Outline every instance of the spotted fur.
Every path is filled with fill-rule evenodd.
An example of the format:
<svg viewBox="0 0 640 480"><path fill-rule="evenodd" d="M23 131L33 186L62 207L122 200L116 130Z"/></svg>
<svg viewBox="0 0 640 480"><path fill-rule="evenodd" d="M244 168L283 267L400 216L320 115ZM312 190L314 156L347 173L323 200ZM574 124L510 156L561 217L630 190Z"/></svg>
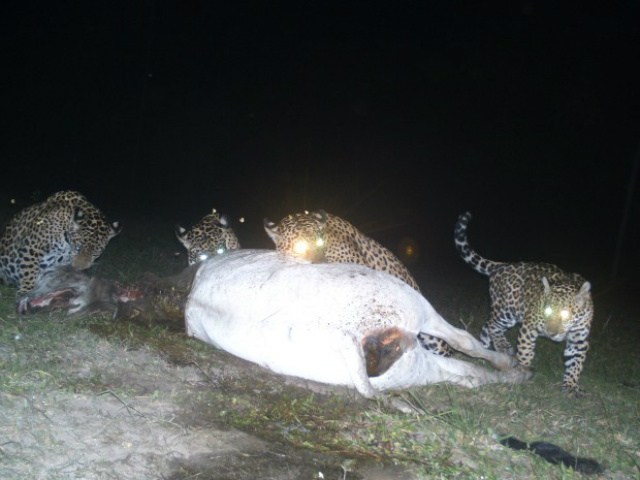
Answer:
<svg viewBox="0 0 640 480"><path fill-rule="evenodd" d="M499 352L513 353L513 349L505 335L506 331L519 323L521 327L518 333L516 359L521 366L530 368L534 357L536 340L540 335L557 342L566 341L563 388L573 394L580 395L579 381L589 346L588 339L594 312L589 283L577 273L568 273L551 264L528 262L496 262L482 257L469 246L466 233L471 214L467 212L459 216L455 230L455 244L462 258L478 272L488 277L491 302L490 320L483 326L480 338L485 347L493 346Z"/></svg>
<svg viewBox="0 0 640 480"><path fill-rule="evenodd" d="M188 231L179 225L176 226L176 235L179 240L187 250L188 254L188 260L189 266L214 256L222 254L228 251L241 248L239 241L233 230L229 225L229 221L227 215L219 215L214 208L212 212L204 217Z"/></svg>
<svg viewBox="0 0 640 480"><path fill-rule="evenodd" d="M101 211L87 200L82 194L72 191L61 191L52 195L44 201L26 208L14 216L5 227L0 238L0 277L4 282L18 287L18 296L22 296L32 289L41 275L55 266L72 265L79 270L88 269L103 252L109 241L121 231L118 222L108 223Z"/></svg>
<svg viewBox="0 0 640 480"><path fill-rule="evenodd" d="M277 250L303 258L315 263L352 263L364 265L375 270L383 271L402 280L419 292L419 286L408 270L394 254L374 240L361 232L346 220L321 210L314 212L306 212L287 216L277 225L265 218L264 223L266 232L274 242ZM420 338L427 351L449 357L453 351L443 340L430 336L421 334Z"/></svg>

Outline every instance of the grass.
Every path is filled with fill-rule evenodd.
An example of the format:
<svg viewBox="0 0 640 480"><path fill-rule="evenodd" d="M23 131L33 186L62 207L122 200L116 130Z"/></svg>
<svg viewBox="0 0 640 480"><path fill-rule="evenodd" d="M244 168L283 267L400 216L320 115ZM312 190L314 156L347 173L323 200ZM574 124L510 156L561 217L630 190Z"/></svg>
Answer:
<svg viewBox="0 0 640 480"><path fill-rule="evenodd" d="M93 398L112 396L129 409L140 398L165 398L182 407L178 415L145 414L155 422L169 423L185 430L211 425L242 430L268 442L281 444L293 449L336 457L341 465L332 472L335 478L356 478L359 462L376 461L409 467L418 478L538 479L543 478L579 479L588 477L546 462L531 453L511 451L498 445L494 436L513 435L525 441L552 442L573 453L598 460L607 470L600 478L625 479L640 478L640 360L637 329L629 312L620 313L613 297L598 302L587 363L581 382L590 395L577 400L568 398L561 391L563 345L544 340L537 342L534 380L518 386L494 385L472 390L442 384L397 393L424 413L403 415L339 389L316 392L268 374L257 367L233 369L242 363L207 345L185 337L181 326L118 321L106 318L64 319L42 315L26 318L15 315L13 288L1 287L0 292L0 422L8 420L13 399L36 397L52 391L69 398L79 394ZM97 275L129 281L146 270L168 275L178 270L185 258L172 255L180 249L169 241L152 244L143 236L123 238L109 248L94 271ZM489 310L485 284L471 276L462 280L431 278L425 291L437 310L447 318L477 334ZM143 378L135 365L125 363L123 352L145 352L157 365ZM170 379L170 367L192 372L181 380ZM0 444L0 463L10 463L9 446ZM209 478L185 467L181 478Z"/></svg>

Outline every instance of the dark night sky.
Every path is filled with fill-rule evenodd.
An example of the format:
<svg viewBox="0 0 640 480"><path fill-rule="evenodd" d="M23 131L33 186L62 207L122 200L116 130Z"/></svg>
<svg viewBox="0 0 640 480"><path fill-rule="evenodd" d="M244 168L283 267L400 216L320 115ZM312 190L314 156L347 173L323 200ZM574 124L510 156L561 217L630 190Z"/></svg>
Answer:
<svg viewBox="0 0 640 480"><path fill-rule="evenodd" d="M297 2L285 8L268 2L227 2L149 0L97 2L6 2L0 7L3 62L0 143L2 202L16 197L24 201L62 189L79 189L110 216L133 222L137 218L163 219L171 232L176 221L189 225L214 206L235 218L244 215L248 223L239 228L239 236L249 248L270 245L261 231L264 215L274 220L303 209L323 208L344 217L391 248L404 236L411 235L421 248L423 259L455 258L451 229L459 212L472 210L471 241L480 253L498 260L543 260L601 279L611 270L640 136L640 17L635 2L613 2L594 11L580 6L559 8L552 2L522 1L507 7L467 7L464 2L340 2ZM640 191L636 191L623 242L621 272L640 265Z"/></svg>

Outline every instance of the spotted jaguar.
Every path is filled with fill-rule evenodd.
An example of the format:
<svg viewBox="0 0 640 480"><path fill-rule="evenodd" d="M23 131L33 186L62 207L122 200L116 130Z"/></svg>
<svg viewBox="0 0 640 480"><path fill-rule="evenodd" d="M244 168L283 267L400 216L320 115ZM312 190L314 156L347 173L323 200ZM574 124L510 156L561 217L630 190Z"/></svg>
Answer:
<svg viewBox="0 0 640 480"><path fill-rule="evenodd" d="M240 244L236 235L233 230L229 225L229 220L227 214L219 215L214 207L211 213L205 216L195 225L188 231L179 225L176 226L176 235L178 239L186 249L188 254L188 264L191 265L205 260L210 257L222 254L229 250L233 250L241 248Z"/></svg>
<svg viewBox="0 0 640 480"><path fill-rule="evenodd" d="M577 397L583 393L579 386L579 380L584 364L589 345L588 340L594 312L590 283L578 274L565 272L553 264L528 262L497 262L482 257L470 247L467 238L467 227L472 215L467 212L459 216L455 229L455 244L462 259L478 272L489 277L489 286L491 305L490 319L482 328L480 339L486 348L493 346L497 351L513 354L513 348L505 336L505 332L517 324L521 324L517 337L517 349L516 358L521 367L530 368L533 360L536 342L539 336L545 337L557 342L566 341L564 353L565 367L563 390Z"/></svg>
<svg viewBox="0 0 640 480"><path fill-rule="evenodd" d="M402 280L419 292L419 286L408 270L394 254L371 238L365 235L347 221L322 210L314 212L306 212L285 216L278 225L265 218L264 223L265 230L276 246L276 250L300 257L315 263L354 263L364 265L376 270L383 271ZM420 339L427 350L443 356L451 356L453 351L443 340L430 336L421 334Z"/></svg>
<svg viewBox="0 0 640 480"><path fill-rule="evenodd" d="M45 200L24 209L11 218L5 227L0 238L0 277L5 283L19 287L16 293L19 297L29 292L43 273L56 266L71 265L80 270L89 268L104 251L109 241L120 232L119 222L109 223L101 211L87 200L82 194L72 191L61 191L52 195Z"/></svg>

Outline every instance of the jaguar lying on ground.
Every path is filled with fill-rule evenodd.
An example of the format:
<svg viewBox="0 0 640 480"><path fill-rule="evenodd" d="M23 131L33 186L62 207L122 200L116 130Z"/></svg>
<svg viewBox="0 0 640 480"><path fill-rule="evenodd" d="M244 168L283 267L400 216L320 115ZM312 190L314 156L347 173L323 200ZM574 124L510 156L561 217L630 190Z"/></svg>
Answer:
<svg viewBox="0 0 640 480"><path fill-rule="evenodd" d="M120 230L118 222L108 223L103 214L80 193L72 191L61 191L52 195L44 201L26 208L14 216L5 227L0 238L0 279L7 283L18 287L18 296L22 296L33 288L41 274L54 266L71 265L80 270L89 268L105 249L108 243Z"/></svg>
<svg viewBox="0 0 640 480"><path fill-rule="evenodd" d="M277 250L303 258L315 263L353 263L367 266L372 269L385 272L402 280L419 292L419 286L408 270L394 254L374 240L365 235L348 222L323 210L315 212L305 212L285 217L277 225L265 218L264 223L266 232L274 242ZM421 335L421 340L426 349L439 355L448 356L452 355L452 350L443 340L425 335Z"/></svg>
<svg viewBox="0 0 640 480"><path fill-rule="evenodd" d="M213 256L222 254L228 251L241 248L239 241L233 230L229 225L229 220L227 215L219 215L214 208L212 212L204 217L188 231L179 225L176 226L176 235L179 240L187 250L188 254L188 264L192 265L198 262L203 261Z"/></svg>
<svg viewBox="0 0 640 480"><path fill-rule="evenodd" d="M556 266L544 263L522 262L509 263L492 261L484 258L470 248L466 233L471 214L467 212L459 217L455 230L455 244L462 258L478 272L490 278L491 315L489 321L483 326L480 339L486 348L492 345L498 351L512 354L513 350L505 335L505 331L518 323L522 324L517 337L517 360L523 367L530 367L534 358L535 342L540 335L556 341L566 340L565 359L564 390L576 396L582 394L578 384L588 349L588 339L594 312L590 291L591 285L578 274L565 272Z"/></svg>

